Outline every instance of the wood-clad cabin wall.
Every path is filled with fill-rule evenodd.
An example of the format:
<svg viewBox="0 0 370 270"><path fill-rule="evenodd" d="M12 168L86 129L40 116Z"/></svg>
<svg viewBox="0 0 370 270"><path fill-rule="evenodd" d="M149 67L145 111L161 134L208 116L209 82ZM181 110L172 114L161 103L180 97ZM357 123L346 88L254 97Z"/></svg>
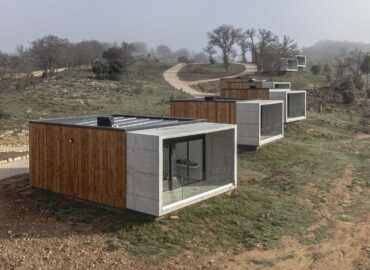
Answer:
<svg viewBox="0 0 370 270"><path fill-rule="evenodd" d="M239 89L222 89L221 92L221 97L224 98L242 99L249 100L255 99L264 100L269 100L270 98L269 89L262 88L260 89L243 89L245 90Z"/></svg>
<svg viewBox="0 0 370 270"><path fill-rule="evenodd" d="M30 184L35 187L67 195L73 197L115 207L122 208L126 208L126 133L122 131L97 129L91 128L72 127L37 123L30 123Z"/></svg>
<svg viewBox="0 0 370 270"><path fill-rule="evenodd" d="M228 78L223 78L225 79L220 79L220 89L252 89L261 88L262 86L262 82L254 82L249 81L249 79Z"/></svg>
<svg viewBox="0 0 370 270"><path fill-rule="evenodd" d="M219 123L223 123L236 124L236 102L223 102L207 101L203 102L191 101L171 101L171 116L178 118L187 118L206 119L210 122Z"/></svg>

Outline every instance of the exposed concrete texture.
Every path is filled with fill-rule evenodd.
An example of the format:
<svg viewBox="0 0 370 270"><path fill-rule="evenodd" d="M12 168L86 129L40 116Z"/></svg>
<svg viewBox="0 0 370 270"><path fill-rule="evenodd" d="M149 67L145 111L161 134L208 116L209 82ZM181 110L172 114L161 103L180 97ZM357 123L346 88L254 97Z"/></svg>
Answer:
<svg viewBox="0 0 370 270"><path fill-rule="evenodd" d="M276 89L291 89L291 83L289 82L278 82L262 81L262 88L267 88L271 90Z"/></svg>
<svg viewBox="0 0 370 270"><path fill-rule="evenodd" d="M185 125L127 132L127 208L156 216L160 216L224 192L231 190L236 187L236 126L233 125L203 122ZM204 134L206 137L206 177L205 182L201 181L200 186L188 186L184 189L180 190L174 190L174 196L183 200L164 206L163 191L163 140L171 138L177 138L190 136ZM214 179L218 181L210 183Z"/></svg>
<svg viewBox="0 0 370 270"><path fill-rule="evenodd" d="M306 91L302 90L270 90L270 100L280 100L284 102L284 121L285 123L297 121L306 119ZM289 107L292 113L289 115Z"/></svg>
<svg viewBox="0 0 370 270"><path fill-rule="evenodd" d="M217 183L219 186L224 185L230 183L234 183L236 186L235 171L235 166L236 162L235 158L236 150L235 143L236 145L235 130L231 129L233 130L228 130L206 134L206 151L205 155L206 161L206 179L213 180L213 183Z"/></svg>
<svg viewBox="0 0 370 270"><path fill-rule="evenodd" d="M297 62L298 69L299 68L305 68L306 66L306 56L304 55L298 55L296 56Z"/></svg>
<svg viewBox="0 0 370 270"><path fill-rule="evenodd" d="M283 101L259 100L251 100L249 101L243 101L237 102L236 107L237 112L236 115L236 122L238 126L238 144L248 146L258 146L283 138Z"/></svg>
<svg viewBox="0 0 370 270"><path fill-rule="evenodd" d="M159 152L159 137L157 136L127 133L127 194L127 200L126 202L127 208L156 216L159 216L160 194L159 167L160 169Z"/></svg>
<svg viewBox="0 0 370 270"><path fill-rule="evenodd" d="M294 72L298 71L298 60L295 58L288 59L286 58L282 58L281 61L281 69L279 70L289 72Z"/></svg>

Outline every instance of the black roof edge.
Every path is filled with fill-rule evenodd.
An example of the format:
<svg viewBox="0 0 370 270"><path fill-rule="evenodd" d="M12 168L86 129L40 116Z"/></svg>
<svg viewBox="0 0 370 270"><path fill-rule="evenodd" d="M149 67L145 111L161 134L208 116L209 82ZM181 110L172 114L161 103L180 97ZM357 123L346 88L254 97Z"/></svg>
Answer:
<svg viewBox="0 0 370 270"><path fill-rule="evenodd" d="M208 100L204 98L185 99L181 99L171 100L171 102L229 102L246 101L242 99L232 98L226 98L219 97L212 99Z"/></svg>

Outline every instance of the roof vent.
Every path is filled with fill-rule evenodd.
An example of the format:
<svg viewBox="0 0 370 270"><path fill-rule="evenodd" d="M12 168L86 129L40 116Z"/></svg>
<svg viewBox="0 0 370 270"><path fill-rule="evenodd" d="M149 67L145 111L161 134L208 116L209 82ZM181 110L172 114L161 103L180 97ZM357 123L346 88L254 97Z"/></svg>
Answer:
<svg viewBox="0 0 370 270"><path fill-rule="evenodd" d="M97 126L108 127L112 127L114 123L114 118L111 116L98 116L97 119Z"/></svg>

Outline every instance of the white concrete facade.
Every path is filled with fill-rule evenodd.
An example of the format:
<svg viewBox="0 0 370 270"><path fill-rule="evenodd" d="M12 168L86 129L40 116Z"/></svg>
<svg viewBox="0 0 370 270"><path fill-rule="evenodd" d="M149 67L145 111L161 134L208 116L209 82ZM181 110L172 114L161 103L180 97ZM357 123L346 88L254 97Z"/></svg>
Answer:
<svg viewBox="0 0 370 270"><path fill-rule="evenodd" d="M237 185L237 129L236 125L209 123L204 122L200 123L188 124L160 128L146 129L128 132L127 133L127 199L126 204L128 209L134 210L155 216L161 216L195 203L217 195L234 189ZM226 184L170 204L164 206L163 199L163 144L164 140L198 135L204 135L206 143L206 177L217 172L219 177L232 173L232 178L230 182Z"/></svg>
<svg viewBox="0 0 370 270"><path fill-rule="evenodd" d="M295 58L282 58L281 61L281 71L290 72L294 72L298 71L298 60Z"/></svg>
<svg viewBox="0 0 370 270"><path fill-rule="evenodd" d="M279 100L283 101L284 105L284 122L287 123L306 119L306 91L302 90L280 90L274 89L276 90L270 90L270 100Z"/></svg>
<svg viewBox="0 0 370 270"><path fill-rule="evenodd" d="M238 145L254 146L257 147L284 137L284 116L283 101L277 100L249 100L247 101L237 101L236 106L236 121L238 128ZM267 134L269 135L264 134L266 128L275 132Z"/></svg>
<svg viewBox="0 0 370 270"><path fill-rule="evenodd" d="M304 55L296 55L297 60L297 64L298 68L306 68L306 56Z"/></svg>
<svg viewBox="0 0 370 270"><path fill-rule="evenodd" d="M271 90L280 89L284 89L286 90L291 89L291 82L276 82L266 81L262 81L261 84L262 88L267 88Z"/></svg>

